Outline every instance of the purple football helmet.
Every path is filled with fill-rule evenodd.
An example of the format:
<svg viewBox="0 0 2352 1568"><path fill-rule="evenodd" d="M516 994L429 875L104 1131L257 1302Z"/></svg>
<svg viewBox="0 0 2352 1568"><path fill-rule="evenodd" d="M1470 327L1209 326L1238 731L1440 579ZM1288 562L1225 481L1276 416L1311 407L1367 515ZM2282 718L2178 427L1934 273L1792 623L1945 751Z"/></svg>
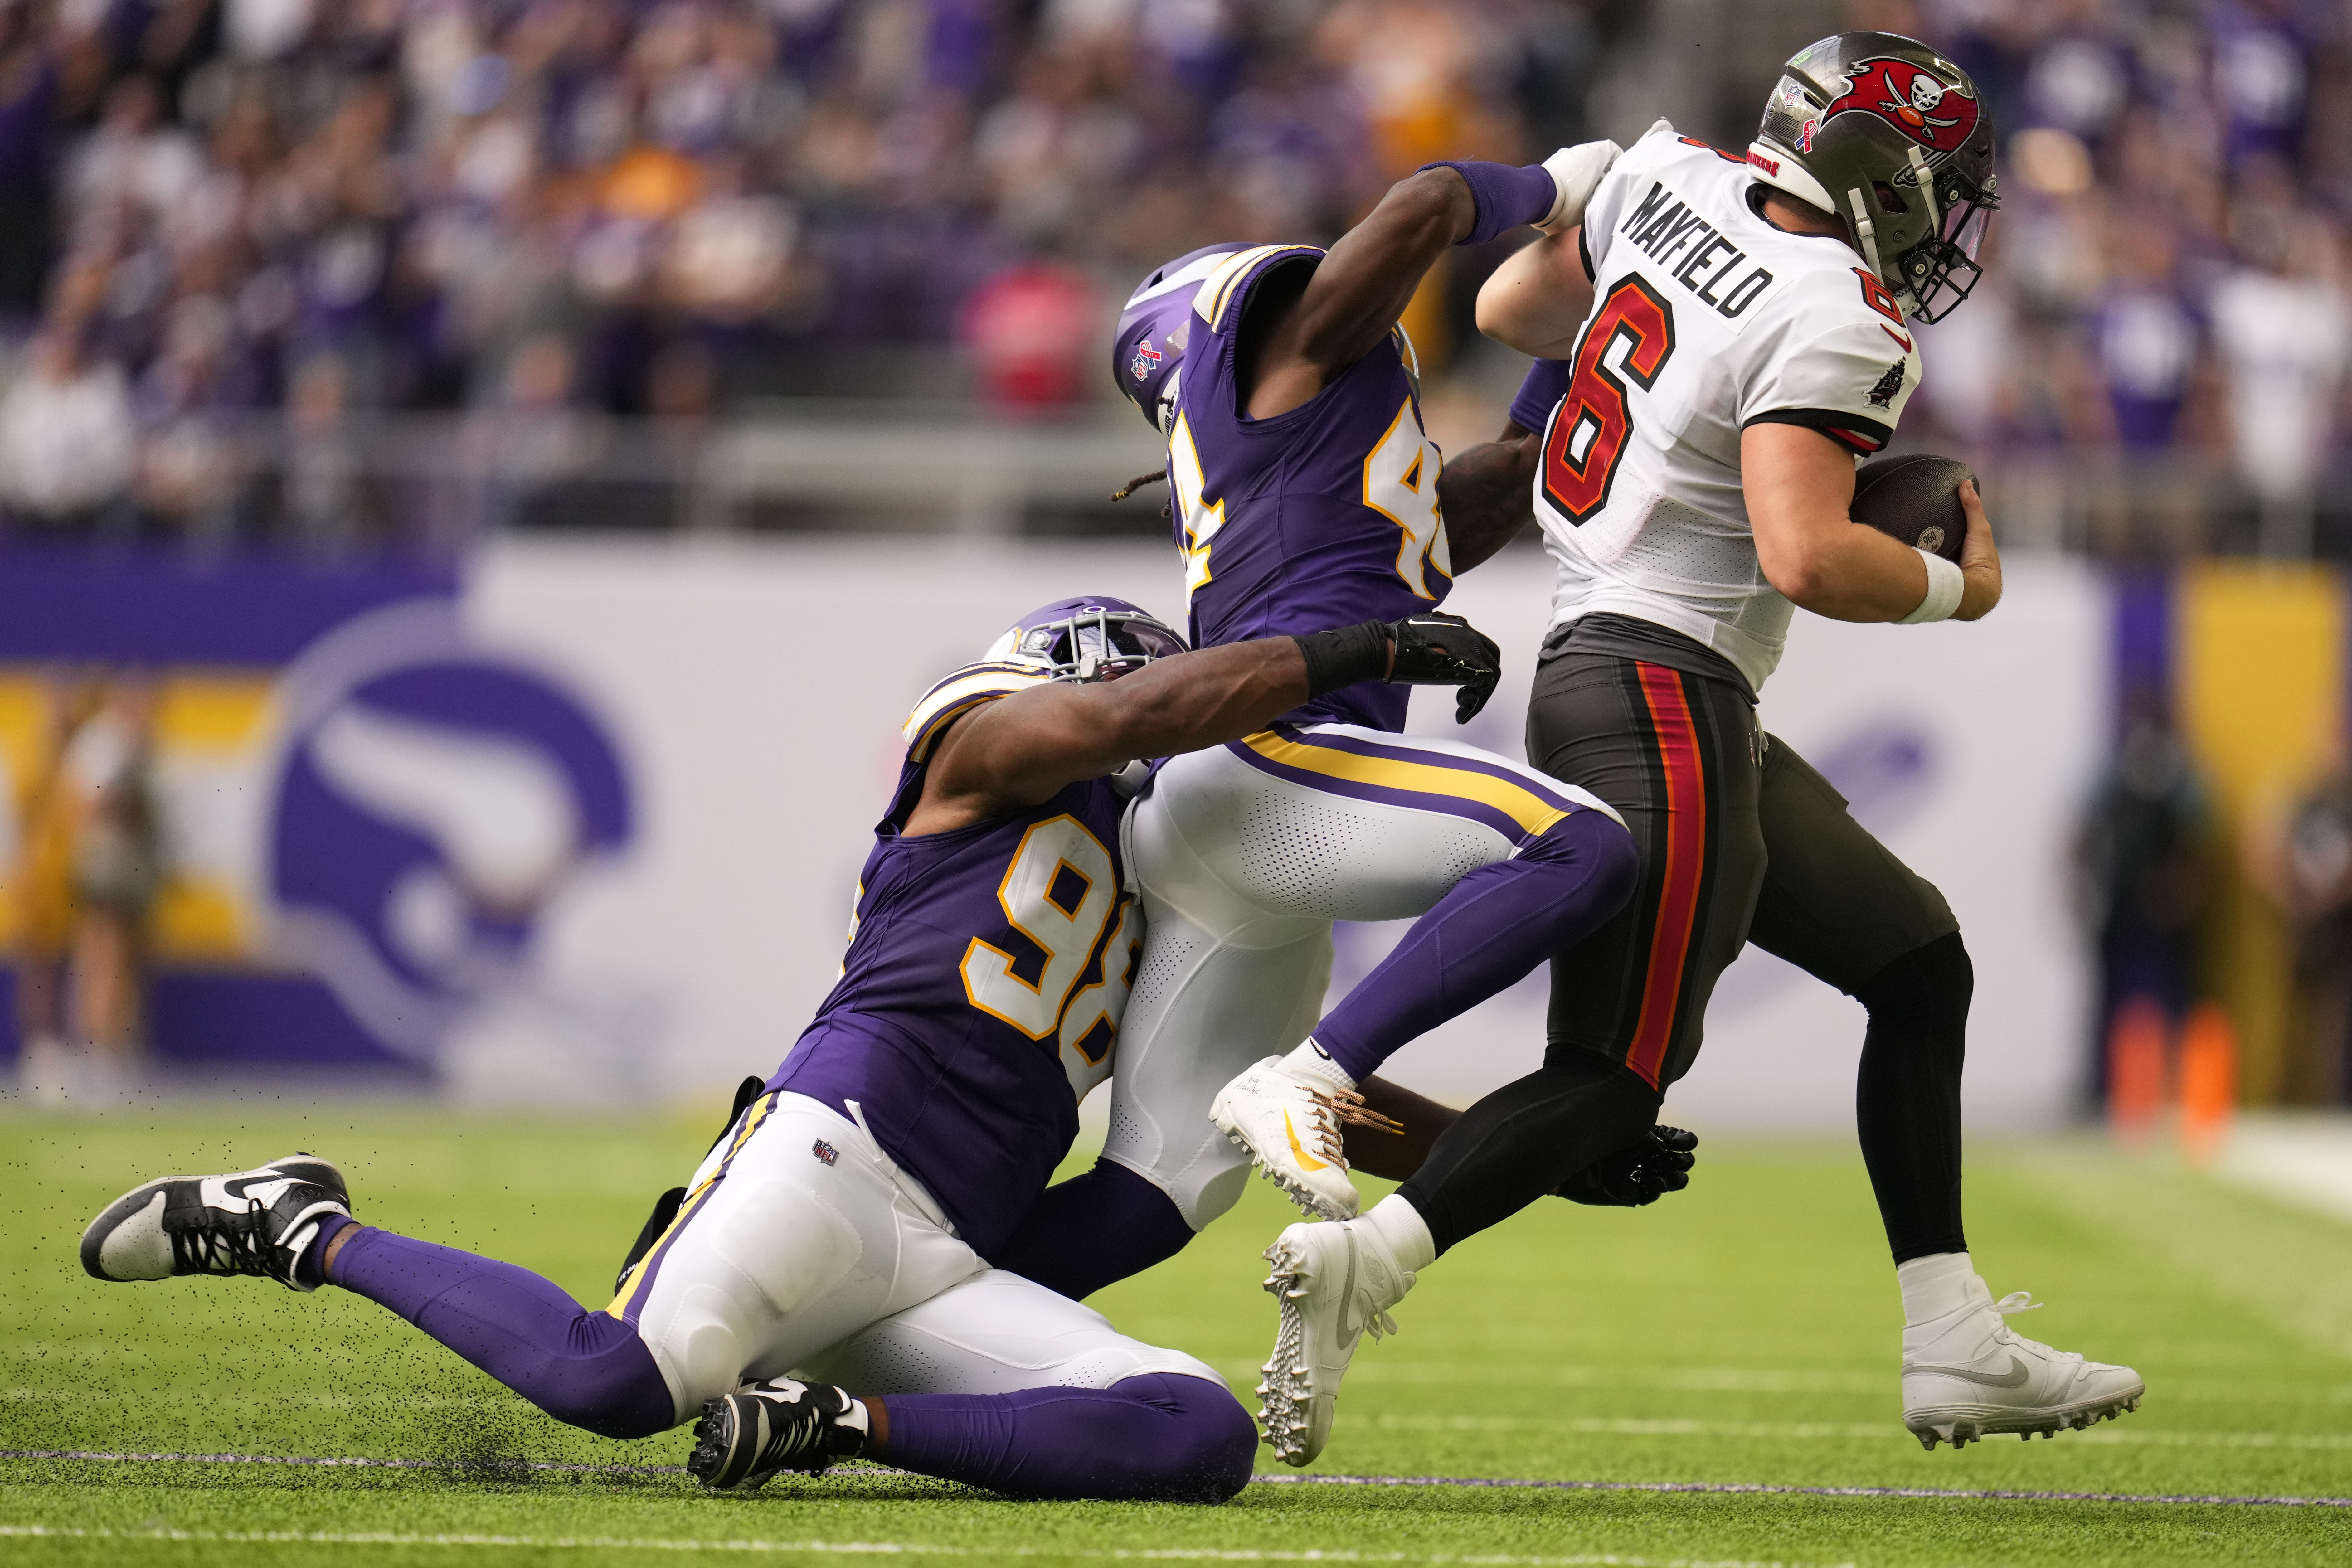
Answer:
<svg viewBox="0 0 2352 1568"><path fill-rule="evenodd" d="M1136 405L1149 422L1164 434L1172 423L1176 373L1190 334L1191 309L1199 285L1229 256L1252 247L1244 242L1226 242L1194 250L1157 268L1139 284L1125 304L1113 346L1112 371L1120 392Z"/></svg>
<svg viewBox="0 0 2352 1568"><path fill-rule="evenodd" d="M1119 598L1096 597L1062 600L1030 612L999 637L984 656L986 660L1028 665L1053 679L1091 680L1139 668L1154 659L1189 650L1182 637L1149 612Z"/></svg>

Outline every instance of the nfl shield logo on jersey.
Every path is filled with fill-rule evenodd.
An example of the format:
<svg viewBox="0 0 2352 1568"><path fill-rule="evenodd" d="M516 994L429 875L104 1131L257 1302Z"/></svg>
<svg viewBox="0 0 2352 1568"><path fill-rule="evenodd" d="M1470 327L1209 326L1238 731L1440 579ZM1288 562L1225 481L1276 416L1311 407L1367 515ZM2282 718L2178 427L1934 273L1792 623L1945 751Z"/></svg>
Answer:
<svg viewBox="0 0 2352 1568"><path fill-rule="evenodd" d="M1146 380L1164 358L1163 353L1146 340L1139 344L1129 366L1132 376L1139 382Z"/></svg>

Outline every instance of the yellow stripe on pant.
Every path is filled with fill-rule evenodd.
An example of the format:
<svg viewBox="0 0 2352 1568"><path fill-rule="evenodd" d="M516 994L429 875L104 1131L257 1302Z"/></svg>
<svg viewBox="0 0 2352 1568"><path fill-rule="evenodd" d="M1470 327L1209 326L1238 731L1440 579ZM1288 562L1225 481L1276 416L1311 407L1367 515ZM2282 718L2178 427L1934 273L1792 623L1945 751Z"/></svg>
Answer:
<svg viewBox="0 0 2352 1568"><path fill-rule="evenodd" d="M1512 818L1529 837L1542 834L1571 813L1525 786L1466 767L1449 767L1438 763L1366 755L1313 743L1312 736L1295 740L1271 730L1246 737L1242 743L1271 762L1338 779L1416 794L1475 801Z"/></svg>

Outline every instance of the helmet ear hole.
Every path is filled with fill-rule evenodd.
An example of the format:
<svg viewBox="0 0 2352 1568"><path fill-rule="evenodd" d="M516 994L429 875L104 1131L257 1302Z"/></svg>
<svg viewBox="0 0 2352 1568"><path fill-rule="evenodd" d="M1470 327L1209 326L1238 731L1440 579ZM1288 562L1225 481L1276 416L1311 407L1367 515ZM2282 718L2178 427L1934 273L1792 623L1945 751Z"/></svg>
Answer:
<svg viewBox="0 0 2352 1568"><path fill-rule="evenodd" d="M1873 184L1874 193L1882 209L1895 214L1908 214L1907 205L1891 184L1884 181L1879 181Z"/></svg>

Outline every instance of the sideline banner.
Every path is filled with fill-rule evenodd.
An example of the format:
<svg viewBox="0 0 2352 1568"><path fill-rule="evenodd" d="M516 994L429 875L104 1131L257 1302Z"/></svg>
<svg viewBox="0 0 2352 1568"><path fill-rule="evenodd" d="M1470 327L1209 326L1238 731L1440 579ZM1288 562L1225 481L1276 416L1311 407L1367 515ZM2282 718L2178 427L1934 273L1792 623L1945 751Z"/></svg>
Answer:
<svg viewBox="0 0 2352 1568"><path fill-rule="evenodd" d="M14 859L19 803L53 747L57 691L98 662L152 674L154 772L172 874L155 903L154 1050L247 1081L277 1067L398 1080L478 1102L643 1104L712 1096L777 1062L835 977L856 873L897 771L898 726L912 699L1030 606L1086 592L1129 597L1181 624L1180 575L1163 546L934 539L505 541L471 558L461 581L401 573L58 565L0 574L0 751L10 773L5 838ZM1991 1128L2050 1123L2067 1110L2080 1072L2084 967L2063 899L2066 838L2105 739L2104 588L2075 567L2017 562L2001 614L1977 627L1852 628L1801 616L1763 705L1768 726L1828 772L1864 819L1948 891L1968 931L1979 977L1969 1077L1971 1121ZM1706 1049L1671 1109L1706 1128L1848 1125L1860 1008L1752 954L1718 992ZM1550 576L1543 556L1515 551L1463 580L1452 603L1504 644L1509 677L1481 720L1457 731L1445 701L1417 701L1415 725L1514 755ZM1542 1050L1541 975L1407 1049L1396 1076L1446 1099L1463 1100L1531 1067ZM1368 927L1344 931L1337 988L1369 968L1395 933ZM31 900L0 889L0 932L17 952Z"/></svg>

